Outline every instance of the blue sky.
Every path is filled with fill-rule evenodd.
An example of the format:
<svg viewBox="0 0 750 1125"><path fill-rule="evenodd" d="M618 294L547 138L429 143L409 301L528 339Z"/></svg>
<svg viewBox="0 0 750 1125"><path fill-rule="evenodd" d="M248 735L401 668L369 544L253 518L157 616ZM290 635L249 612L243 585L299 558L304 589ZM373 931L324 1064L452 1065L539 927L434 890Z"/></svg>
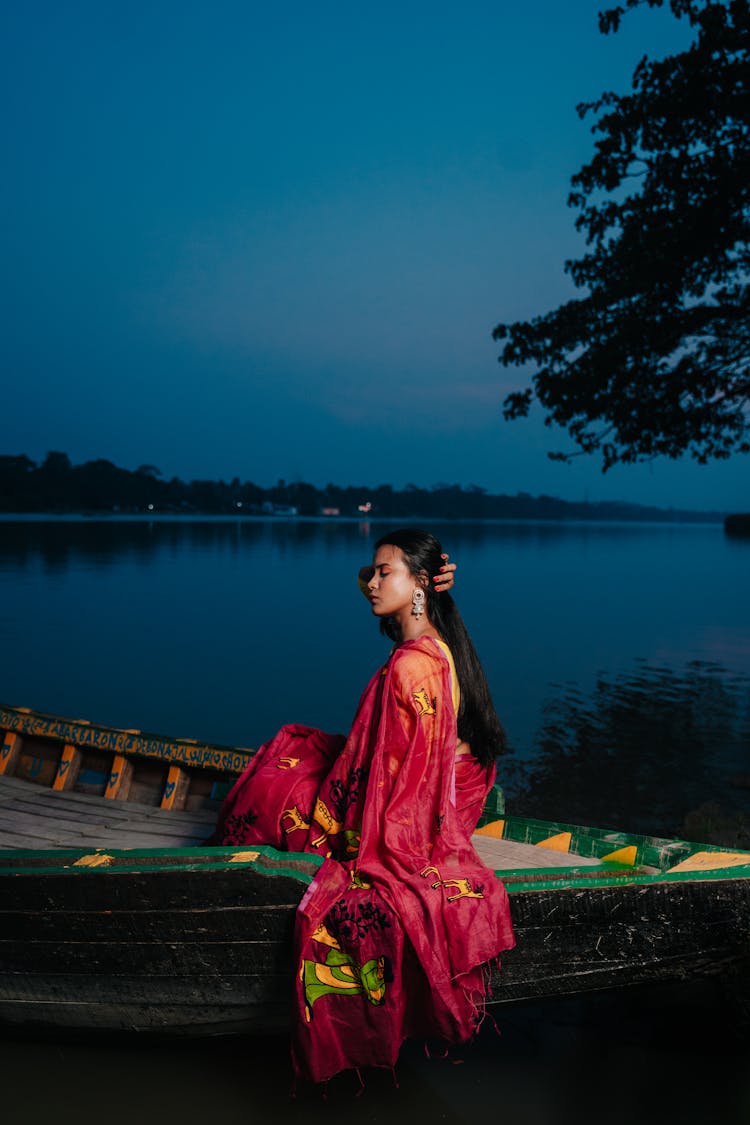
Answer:
<svg viewBox="0 0 750 1125"><path fill-rule="evenodd" d="M608 88L624 90L641 54L664 55L686 43L686 28L665 12L634 12L615 37L597 33L597 0L475 3L287 4L159 2L43 2L6 9L0 72L7 115L5 209L9 217L3 275L5 390L1 450L41 460L49 449L65 450L75 463L104 456L127 468L153 463L167 476L375 485L477 484L490 490L728 510L748 507L748 458L704 468L686 460L601 471L597 462L580 458L568 466L549 462L545 451L570 445L536 418L510 424L501 419L501 400L524 376L499 367L493 325L545 312L573 293L562 263L583 248L566 202L570 177L591 153L589 123L579 121L574 106Z"/></svg>

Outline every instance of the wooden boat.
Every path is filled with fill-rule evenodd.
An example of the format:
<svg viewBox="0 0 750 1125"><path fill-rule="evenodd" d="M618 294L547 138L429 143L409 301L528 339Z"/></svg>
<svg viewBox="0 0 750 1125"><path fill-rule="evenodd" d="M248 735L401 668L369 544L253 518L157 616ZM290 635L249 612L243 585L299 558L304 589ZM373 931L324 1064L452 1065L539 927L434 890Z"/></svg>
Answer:
<svg viewBox="0 0 750 1125"><path fill-rule="evenodd" d="M253 1033L282 1029L287 1025L292 974L290 943L295 908L322 861L315 855L282 853L268 847L216 848L205 846L221 799L252 752L103 727L9 707L0 708L0 1024L34 1032L147 1032L182 1035ZM517 944L492 976L492 1004L719 974L739 981L750 959L750 852L506 816L499 790L473 840L484 860L500 874L510 892Z"/></svg>

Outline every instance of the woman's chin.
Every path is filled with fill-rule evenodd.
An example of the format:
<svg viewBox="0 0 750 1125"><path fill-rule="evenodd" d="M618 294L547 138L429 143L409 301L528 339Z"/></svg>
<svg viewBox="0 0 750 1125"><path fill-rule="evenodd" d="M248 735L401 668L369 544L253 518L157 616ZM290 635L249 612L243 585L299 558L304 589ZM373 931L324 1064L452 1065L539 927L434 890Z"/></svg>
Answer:
<svg viewBox="0 0 750 1125"><path fill-rule="evenodd" d="M376 602L371 604L371 611L373 616L381 619L390 617L392 615L385 608Z"/></svg>

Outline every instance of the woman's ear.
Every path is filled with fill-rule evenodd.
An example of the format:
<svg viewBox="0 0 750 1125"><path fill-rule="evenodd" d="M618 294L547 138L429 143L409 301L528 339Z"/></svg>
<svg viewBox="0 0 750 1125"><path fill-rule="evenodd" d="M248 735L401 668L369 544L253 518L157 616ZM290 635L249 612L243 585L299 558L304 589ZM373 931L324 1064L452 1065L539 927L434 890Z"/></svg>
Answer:
<svg viewBox="0 0 750 1125"><path fill-rule="evenodd" d="M425 590L429 588L429 575L425 570L421 570L416 577L418 582Z"/></svg>

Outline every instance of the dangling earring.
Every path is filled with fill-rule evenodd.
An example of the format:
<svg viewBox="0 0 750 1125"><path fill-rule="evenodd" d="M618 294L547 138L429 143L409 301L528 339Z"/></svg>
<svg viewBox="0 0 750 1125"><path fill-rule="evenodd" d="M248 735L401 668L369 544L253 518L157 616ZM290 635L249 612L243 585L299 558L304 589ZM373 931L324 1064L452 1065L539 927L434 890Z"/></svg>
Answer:
<svg viewBox="0 0 750 1125"><path fill-rule="evenodd" d="M425 593L421 586L416 586L413 591L412 598L412 616L418 618L422 616L424 611Z"/></svg>

